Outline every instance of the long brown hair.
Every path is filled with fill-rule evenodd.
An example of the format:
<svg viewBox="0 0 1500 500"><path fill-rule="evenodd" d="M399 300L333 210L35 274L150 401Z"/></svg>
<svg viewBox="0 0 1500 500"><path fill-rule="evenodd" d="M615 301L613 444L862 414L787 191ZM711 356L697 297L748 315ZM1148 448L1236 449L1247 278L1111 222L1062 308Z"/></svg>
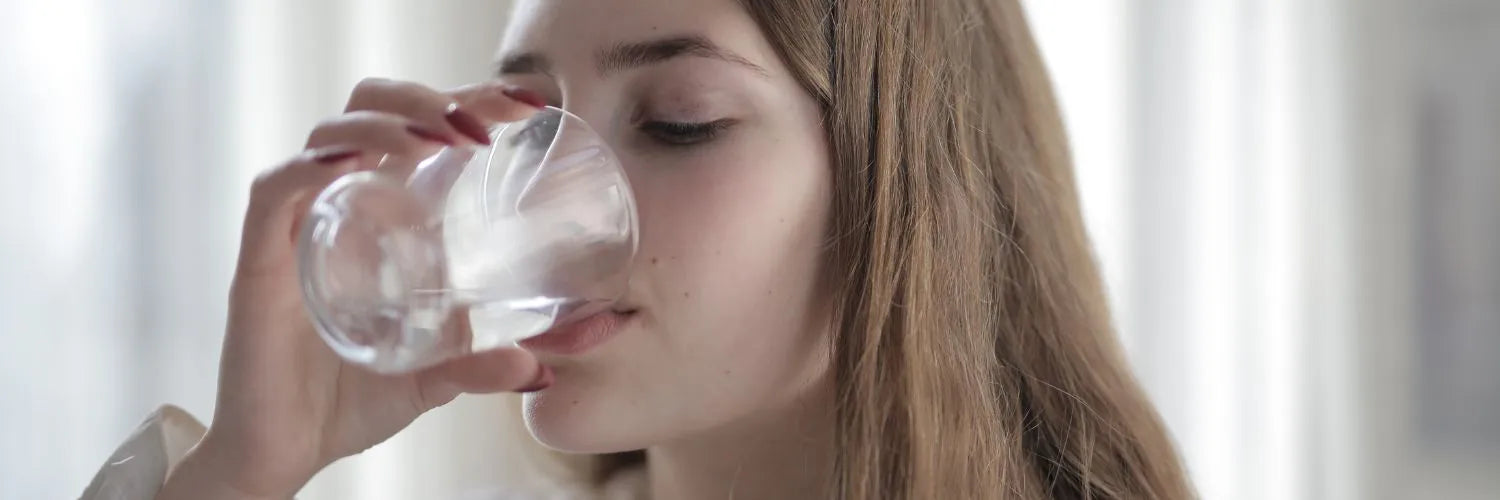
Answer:
<svg viewBox="0 0 1500 500"><path fill-rule="evenodd" d="M1018 0L743 0L745 6L800 82L823 106L833 165L833 202L827 279L837 289L833 366L837 396L835 492L839 498L972 499L983 498L1187 498L1193 496L1166 431L1129 371L1115 340L1102 288L1081 218L1066 140L1047 74Z"/></svg>
<svg viewBox="0 0 1500 500"><path fill-rule="evenodd" d="M833 169L832 221L825 280L836 292L833 373L837 389L836 460L832 488L836 498L945 499L1016 498L1101 499L1186 499L1194 496L1163 425L1130 373L1115 340L1102 288L1082 222L1066 140L1045 69L1018 0L740 0L805 89L822 104ZM604 456L594 462L600 478L642 457L638 453Z"/></svg>

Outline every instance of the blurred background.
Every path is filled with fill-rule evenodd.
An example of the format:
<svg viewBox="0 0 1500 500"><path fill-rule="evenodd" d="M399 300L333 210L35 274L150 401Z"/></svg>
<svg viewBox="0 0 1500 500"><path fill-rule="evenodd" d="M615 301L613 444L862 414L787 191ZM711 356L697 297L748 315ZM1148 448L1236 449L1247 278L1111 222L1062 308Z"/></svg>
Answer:
<svg viewBox="0 0 1500 500"><path fill-rule="evenodd" d="M1131 361L1169 425L1204 499L1500 498L1500 57L1500 2L1488 0L1026 0L1057 87L1073 141L1085 209ZM227 290L249 181L257 172L298 150L315 121L338 112L350 87L365 75L404 78L442 87L483 79L507 8L499 0L0 0L0 337L0 498L75 498L111 451L154 407L169 402L210 418ZM419 420L407 433L327 470L302 493L304 500L447 498L505 476L507 439L493 423L504 406L489 398L464 398Z"/></svg>

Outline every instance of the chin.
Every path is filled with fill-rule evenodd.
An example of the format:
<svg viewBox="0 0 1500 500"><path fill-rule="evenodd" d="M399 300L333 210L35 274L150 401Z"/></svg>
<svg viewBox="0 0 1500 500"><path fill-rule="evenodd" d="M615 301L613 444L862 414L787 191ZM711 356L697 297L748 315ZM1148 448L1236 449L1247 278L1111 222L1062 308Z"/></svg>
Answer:
<svg viewBox="0 0 1500 500"><path fill-rule="evenodd" d="M611 453L646 448L642 409L630 400L614 400L620 393L567 376L567 372L558 372L556 381L551 388L524 395L524 419L528 430L537 441L550 448L567 453L594 454Z"/></svg>

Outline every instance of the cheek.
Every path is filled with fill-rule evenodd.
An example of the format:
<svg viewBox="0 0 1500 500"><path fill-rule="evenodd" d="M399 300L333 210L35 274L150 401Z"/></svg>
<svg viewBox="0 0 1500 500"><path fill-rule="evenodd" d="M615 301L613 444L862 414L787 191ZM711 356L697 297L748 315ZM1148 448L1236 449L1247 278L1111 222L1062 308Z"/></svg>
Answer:
<svg viewBox="0 0 1500 500"><path fill-rule="evenodd" d="M705 152L690 161L650 164L625 159L636 194L641 226L638 266L631 280L631 298L646 310L638 329L609 343L589 362L561 367L555 387L528 398L528 422L537 437L552 446L573 451L602 452L641 448L784 407L822 381L827 371L826 308L817 286L830 195L828 166L817 129L796 140L765 140Z"/></svg>
<svg viewBox="0 0 1500 500"><path fill-rule="evenodd" d="M701 163L659 175L648 201L641 202L642 227L641 263L649 277L651 300L713 307L719 314L749 311L733 304L787 305L812 284L825 229L828 196L826 164L803 148L757 148L746 145L701 156Z"/></svg>
<svg viewBox="0 0 1500 500"><path fill-rule="evenodd" d="M767 365L783 365L808 352L818 339L806 334L820 309L815 291L829 201L829 175L825 156L818 142L806 139L788 142L764 137L756 141L745 141L703 153L696 160L651 175L649 191L641 200L642 232L641 262L646 291L667 351L723 367L718 375L736 375L725 371L764 371Z"/></svg>

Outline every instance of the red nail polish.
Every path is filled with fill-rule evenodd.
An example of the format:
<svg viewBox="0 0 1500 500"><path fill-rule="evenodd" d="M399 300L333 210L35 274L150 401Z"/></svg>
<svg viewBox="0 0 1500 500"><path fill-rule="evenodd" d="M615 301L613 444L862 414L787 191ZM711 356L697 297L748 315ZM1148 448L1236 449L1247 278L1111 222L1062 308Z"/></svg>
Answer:
<svg viewBox="0 0 1500 500"><path fill-rule="evenodd" d="M445 135L439 132L427 128L417 124L409 124L405 127L409 133L425 140L439 143L447 145L453 145L453 141Z"/></svg>
<svg viewBox="0 0 1500 500"><path fill-rule="evenodd" d="M545 97L538 93L525 89L517 87L505 87L500 91L505 95L511 99L538 109L545 108L547 104Z"/></svg>
<svg viewBox="0 0 1500 500"><path fill-rule="evenodd" d="M456 129L460 132L481 144L490 145L491 142L487 128L477 119L454 104L450 106L445 116L446 120Z"/></svg>
<svg viewBox="0 0 1500 500"><path fill-rule="evenodd" d="M360 155L362 151L356 150L335 150L331 151L326 151L318 153L312 159L319 163L327 165L336 164L356 157Z"/></svg>
<svg viewBox="0 0 1500 500"><path fill-rule="evenodd" d="M545 365L539 365L538 373L534 381L526 386L516 390L520 393L529 393L543 390L551 386L554 381L554 376L550 368Z"/></svg>

